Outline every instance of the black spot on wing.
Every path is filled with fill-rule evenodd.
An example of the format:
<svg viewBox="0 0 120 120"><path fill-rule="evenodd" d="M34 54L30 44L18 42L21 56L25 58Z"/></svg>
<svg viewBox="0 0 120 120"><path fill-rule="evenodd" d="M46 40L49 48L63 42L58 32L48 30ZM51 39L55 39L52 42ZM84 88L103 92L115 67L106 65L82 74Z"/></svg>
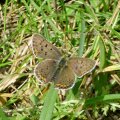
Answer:
<svg viewBox="0 0 120 120"><path fill-rule="evenodd" d="M49 46L47 45L49 44L45 44L45 47Z"/></svg>
<svg viewBox="0 0 120 120"><path fill-rule="evenodd" d="M45 57L47 54L47 52L45 52Z"/></svg>
<svg viewBox="0 0 120 120"><path fill-rule="evenodd" d="M43 51L43 47L41 47L41 51Z"/></svg>

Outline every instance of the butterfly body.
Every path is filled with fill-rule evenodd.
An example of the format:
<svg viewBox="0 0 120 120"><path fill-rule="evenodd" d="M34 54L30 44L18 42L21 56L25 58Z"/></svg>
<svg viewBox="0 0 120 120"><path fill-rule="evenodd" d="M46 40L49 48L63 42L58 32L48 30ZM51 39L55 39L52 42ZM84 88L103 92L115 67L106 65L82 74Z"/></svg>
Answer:
<svg viewBox="0 0 120 120"><path fill-rule="evenodd" d="M56 88L65 89L71 88L74 85L75 81L75 75L78 75L76 76L81 77L86 74L92 71L95 67L95 61L92 60L87 58L73 57L69 57L69 58L62 56L61 52L53 45L46 40L41 36L37 34L34 34L32 37L32 45L33 53L34 53L36 57L40 57L46 60L40 63L36 66L34 71L36 78L40 80L41 82L45 83L52 82L55 84Z"/></svg>
<svg viewBox="0 0 120 120"><path fill-rule="evenodd" d="M51 79L51 83L53 81L56 81L56 78L64 68L66 65L66 61L63 57L60 61L58 61L57 65L58 63L58 65Z"/></svg>

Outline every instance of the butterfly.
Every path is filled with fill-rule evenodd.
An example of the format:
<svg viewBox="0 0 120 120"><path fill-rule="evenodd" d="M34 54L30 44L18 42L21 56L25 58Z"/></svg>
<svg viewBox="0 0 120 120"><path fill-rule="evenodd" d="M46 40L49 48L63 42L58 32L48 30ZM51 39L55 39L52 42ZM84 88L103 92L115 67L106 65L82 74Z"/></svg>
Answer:
<svg viewBox="0 0 120 120"><path fill-rule="evenodd" d="M57 47L56 47L45 39L44 37L36 33L32 35L32 50L34 55L39 58L43 58L44 59L43 62L37 64L34 70L34 73L37 79L41 81L43 83L47 83L52 82L54 83L56 88L63 89L68 89L73 87L75 83L75 80L76 76L80 78L86 74L92 71L95 67L96 66L95 61L87 58L74 57L70 57L68 58L64 57L60 51L59 51Z"/></svg>

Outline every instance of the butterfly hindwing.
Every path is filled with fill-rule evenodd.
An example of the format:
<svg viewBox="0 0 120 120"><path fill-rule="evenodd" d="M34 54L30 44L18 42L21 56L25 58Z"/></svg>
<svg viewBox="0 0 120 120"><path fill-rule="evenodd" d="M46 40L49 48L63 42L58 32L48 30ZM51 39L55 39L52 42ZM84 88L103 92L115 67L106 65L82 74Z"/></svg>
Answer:
<svg viewBox="0 0 120 120"><path fill-rule="evenodd" d="M51 79L57 67L58 62L54 60L44 60L44 61L40 63L36 66L34 71L36 78L42 82L47 83L47 82L51 82Z"/></svg>
<svg viewBox="0 0 120 120"><path fill-rule="evenodd" d="M58 74L56 72L55 81L53 78L53 82L54 82L56 87L62 89L66 89L70 88L74 85L75 81L75 75L73 71L71 70L72 69L67 66L63 66L65 67L61 68Z"/></svg>

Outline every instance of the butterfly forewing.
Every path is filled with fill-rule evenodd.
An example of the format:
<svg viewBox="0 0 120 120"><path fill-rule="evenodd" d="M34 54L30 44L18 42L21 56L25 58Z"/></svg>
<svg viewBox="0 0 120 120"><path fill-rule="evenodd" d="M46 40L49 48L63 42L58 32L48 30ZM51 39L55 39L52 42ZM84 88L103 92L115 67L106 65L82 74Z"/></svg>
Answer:
<svg viewBox="0 0 120 120"><path fill-rule="evenodd" d="M34 72L37 79L40 80L40 81L45 83L50 82L53 75L56 70L56 69L58 62L54 60L52 60L48 59L50 60L45 60L37 65L35 68Z"/></svg>
<svg viewBox="0 0 120 120"><path fill-rule="evenodd" d="M70 88L74 85L75 79L75 75L73 71L67 66L63 67L59 72L59 74L56 74L55 79L56 80L53 79L54 82L56 87L62 89L66 89Z"/></svg>
<svg viewBox="0 0 120 120"><path fill-rule="evenodd" d="M68 65L71 67L75 74L79 77L81 77L90 72L94 69L96 65L95 66L95 61L87 58L83 58L75 57L74 58L70 58L69 62L68 60Z"/></svg>
<svg viewBox="0 0 120 120"><path fill-rule="evenodd" d="M41 35L37 34L34 34L32 37L32 45L33 53L34 53L36 57L40 57L46 59L57 59L55 60L60 59L61 55L60 51L53 45L46 40L45 41L45 37L44 39Z"/></svg>

